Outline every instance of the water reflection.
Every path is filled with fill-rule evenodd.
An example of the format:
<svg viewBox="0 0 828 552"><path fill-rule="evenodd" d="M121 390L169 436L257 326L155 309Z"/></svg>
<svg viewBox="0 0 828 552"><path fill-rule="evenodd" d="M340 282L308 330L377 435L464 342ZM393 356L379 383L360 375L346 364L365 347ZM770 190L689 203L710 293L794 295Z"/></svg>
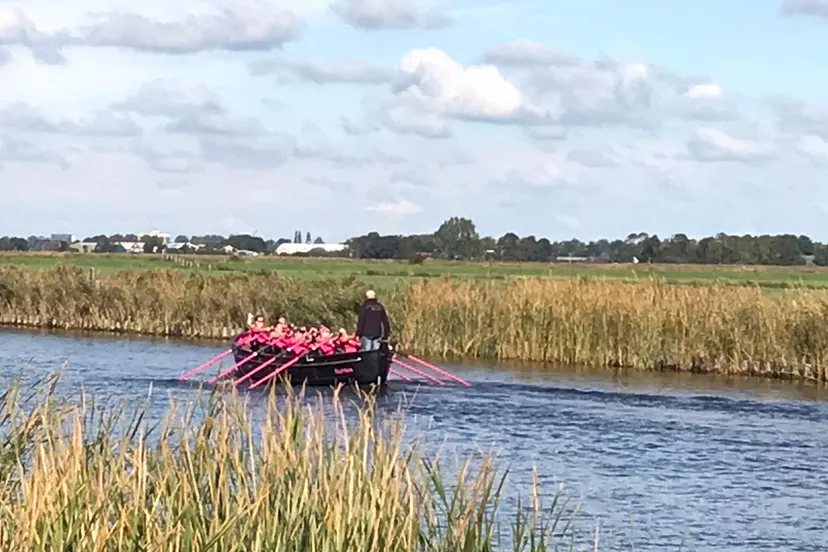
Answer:
<svg viewBox="0 0 828 552"><path fill-rule="evenodd" d="M379 403L386 412L393 412L402 400L408 415L426 430L433 444L460 451L494 447L503 462L511 465L511 491L528 489L533 464L537 466L541 483L551 493L559 481L583 500L579 531L586 538L600 522L604 550L630 550L630 536L634 537L636 551L677 550L686 530L690 532L682 550L699 551L774 550L803 551L828 549L828 532L823 531L828 475L828 412L825 390L815 386L749 379L669 374L621 374L541 369L520 363L497 367L477 361L451 367L474 385L470 389L452 385L441 387L395 382ZM60 386L68 393L80 387L115 401L125 396L144 398L152 385L152 407L161 411L170 397L189 400L199 384L178 382L175 377L225 348L223 342L197 345L169 340L98 338L19 332L0 332L0 375L7 380L24 366L27 378L41 377L66 359L69 365ZM248 393L251 401L263 400L258 390Z"/></svg>

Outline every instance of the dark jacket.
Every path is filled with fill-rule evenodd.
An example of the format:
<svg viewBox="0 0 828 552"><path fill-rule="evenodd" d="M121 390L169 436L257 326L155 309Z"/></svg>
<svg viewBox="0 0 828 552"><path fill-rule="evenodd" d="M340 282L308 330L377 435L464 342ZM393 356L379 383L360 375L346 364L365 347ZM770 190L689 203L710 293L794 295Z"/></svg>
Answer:
<svg viewBox="0 0 828 552"><path fill-rule="evenodd" d="M391 328L385 308L375 299L366 299L362 305L359 312L356 333L357 336L371 339L384 338L388 338L390 334Z"/></svg>

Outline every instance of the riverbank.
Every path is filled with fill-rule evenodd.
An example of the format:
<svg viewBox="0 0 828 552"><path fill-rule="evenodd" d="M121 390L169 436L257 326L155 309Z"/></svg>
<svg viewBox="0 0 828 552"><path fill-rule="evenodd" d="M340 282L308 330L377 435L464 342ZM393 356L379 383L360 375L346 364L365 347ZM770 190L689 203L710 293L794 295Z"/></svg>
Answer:
<svg viewBox="0 0 828 552"><path fill-rule="evenodd" d="M515 278L497 282L443 279L378 287L381 301L386 305L402 350L433 357L514 360L644 370L670 370L828 381L828 291L797 289L771 294L753 286L667 284L656 280L630 282L583 278L575 279ZM100 275L76 267L60 266L48 270L0 266L0 323L7 325L202 338L227 338L240 330L248 312L261 312L272 319L283 314L296 323L353 327L366 285L354 278L311 280L278 277L272 273L216 274L170 270L125 271Z"/></svg>
<svg viewBox="0 0 828 552"><path fill-rule="evenodd" d="M271 395L265 404L251 408L232 392L215 394L182 410L172 403L160 424L152 430L144 406L132 411L98 410L89 397L59 398L51 395L52 381L46 381L32 404L20 403L28 393L15 386L0 397L0 429L9 445L0 456L0 472L5 482L0 502L0 550L162 550L283 551L446 550L464 549L487 550L505 549L532 552L556 543L570 544L573 532L567 527L571 512L552 502L542 506L537 500L541 490L534 485L520 515L506 511L511 530L497 512L504 480L491 456L462 459L457 470L445 469L434 454L426 454L416 438L404 437L401 417L377 414L374 399L366 395L346 411L337 394L311 408L299 394Z"/></svg>
<svg viewBox="0 0 828 552"><path fill-rule="evenodd" d="M0 252L0 265L47 269L63 264L93 270L104 275L129 270L174 269L186 272L217 273L276 273L280 276L301 279L340 279L352 276L371 285L382 286L446 277L475 280L503 280L516 277L567 279L582 277L618 280L647 280L654 277L672 283L691 283L706 284L724 282L736 285L759 286L769 290L779 290L799 287L828 288L828 268L816 266L728 265L622 263L567 263L496 261L451 261L426 258L422 263L391 259L381 260L370 259L275 256L239 257L235 256L191 254L187 255L54 252Z"/></svg>

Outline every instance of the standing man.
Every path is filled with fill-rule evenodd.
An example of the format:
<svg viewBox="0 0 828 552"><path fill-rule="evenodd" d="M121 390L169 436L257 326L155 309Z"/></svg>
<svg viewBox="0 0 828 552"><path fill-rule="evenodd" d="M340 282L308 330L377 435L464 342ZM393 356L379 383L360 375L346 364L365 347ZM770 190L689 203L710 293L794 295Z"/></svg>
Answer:
<svg viewBox="0 0 828 552"><path fill-rule="evenodd" d="M356 335L359 338L361 350L376 350L380 348L381 341L388 339L391 329L387 314L383 305L379 303L373 290L366 291L366 299L363 303L359 311Z"/></svg>

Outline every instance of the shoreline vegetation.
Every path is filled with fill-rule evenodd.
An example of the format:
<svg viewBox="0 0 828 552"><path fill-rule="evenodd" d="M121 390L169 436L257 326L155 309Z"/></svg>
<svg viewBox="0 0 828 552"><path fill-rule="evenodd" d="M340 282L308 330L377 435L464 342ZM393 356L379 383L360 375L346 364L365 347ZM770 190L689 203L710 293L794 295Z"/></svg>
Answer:
<svg viewBox="0 0 828 552"><path fill-rule="evenodd" d="M505 280L517 277L564 279L583 277L638 281L655 278L670 283L706 285L716 283L753 287L759 286L770 291L807 288L828 288L828 267L805 265L787 266L771 265L640 263L543 262L494 260L478 261L456 261L429 259L415 262L393 259L372 259L337 257L270 256L246 257L232 255L87 253L64 252L0 252L0 266L50 269L62 265L84 268L95 274L115 273L127 270L173 269L208 274L248 274L271 273L304 280L329 278L338 279L353 277L373 285L390 285L394 283L438 279L445 277L476 280Z"/></svg>
<svg viewBox="0 0 828 552"><path fill-rule="evenodd" d="M583 277L569 278L515 277L493 280L442 277L438 279L388 281L374 287L389 312L399 349L435 358L533 361L574 366L654 371L662 370L754 376L828 382L828 291L800 288L771 294L757 286L670 284L656 278L633 281ZM272 272L214 272L171 269L135 270L100 273L67 264L43 269L0 265L0 325L197 338L228 338L240 330L248 312L262 312L271 320L280 314L297 323L352 328L367 285L354 277L305 279L280 276Z"/></svg>
<svg viewBox="0 0 828 552"><path fill-rule="evenodd" d="M535 476L527 499L505 512L499 511L507 481L490 454L464 456L455 469L445 469L438 454L426 454L422 438L406 439L401 413L377 413L375 397L356 397L349 408L336 390L329 401L320 397L315 408L299 392L271 393L264 404L250 406L231 389L189 402L184 411L172 401L160 420L141 405L103 408L81 392L77 399L56 396L57 373L41 383L33 394L16 382L0 398L0 477L0 549L20 551L72 550L83 552L142 550L249 552L315 550L321 552L484 550L544 551L551 547L575 550L573 523L578 507L570 507L561 492L541 493ZM597 535L588 548L598 550ZM34 399L27 404L21 399L31 393Z"/></svg>

